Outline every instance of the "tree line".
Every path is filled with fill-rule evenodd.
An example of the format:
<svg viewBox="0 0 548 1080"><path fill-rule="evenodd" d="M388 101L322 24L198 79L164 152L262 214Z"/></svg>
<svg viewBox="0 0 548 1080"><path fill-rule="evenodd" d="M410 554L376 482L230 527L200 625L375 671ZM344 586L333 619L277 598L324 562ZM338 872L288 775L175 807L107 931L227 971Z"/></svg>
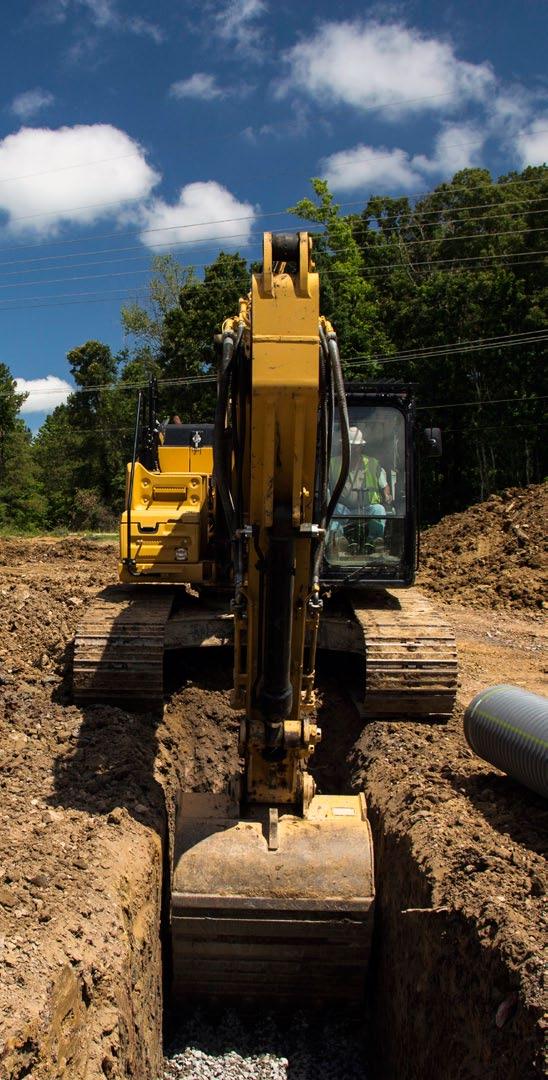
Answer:
<svg viewBox="0 0 548 1080"><path fill-rule="evenodd" d="M548 167L539 165L493 180L486 169L466 169L413 203L408 197L374 196L359 213L343 214L323 180L312 181L313 195L291 208L315 235L314 258L320 274L322 311L336 326L346 377L355 381L407 382L415 387L421 425L440 425L444 438L444 457L423 469L422 516L426 522L465 507L508 485L520 486L544 479L546 432L543 379L548 298L547 261ZM126 462L131 455L136 389L154 375L160 382L160 412L166 416L176 413L185 421L212 419L215 384L182 381L215 374L213 339L226 316L237 313L239 297L248 292L251 268L241 255L220 252L201 277L169 255L155 257L147 304L122 307L121 318L129 345L115 356L107 344L92 340L69 351L68 364L77 390L53 410L34 438L19 414L23 400L6 365L0 363L0 527L6 529L106 529L114 527L123 501Z"/></svg>

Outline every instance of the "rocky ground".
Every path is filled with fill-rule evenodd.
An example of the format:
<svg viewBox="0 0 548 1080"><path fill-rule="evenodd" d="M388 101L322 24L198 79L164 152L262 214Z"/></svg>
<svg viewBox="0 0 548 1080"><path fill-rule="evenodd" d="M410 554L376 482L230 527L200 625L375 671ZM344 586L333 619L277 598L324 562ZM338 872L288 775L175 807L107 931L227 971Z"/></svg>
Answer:
<svg viewBox="0 0 548 1080"><path fill-rule="evenodd" d="M450 725L371 723L364 727L343 693L337 671L324 664L321 680L323 742L314 769L324 791L364 785L375 831L379 886L377 941L372 972L373 1014L366 1046L354 1028L295 1018L291 1025L267 1018L262 1028L229 1013L217 1019L186 1015L167 1035L174 1045L161 1064L161 920L169 819L177 787L219 787L235 766L236 719L229 709L230 658L190 657L169 676L170 695L162 723L107 707L75 708L69 694L70 643L84 603L116 576L114 547L80 539L0 541L0 821L0 1080L75 1080L222 1077L292 1078L374 1076L412 1078L524 1080L541 1076L542 1013L547 1004L541 969L545 932L547 804L474 757L462 737L462 708L479 688L505 680L545 694L546 631L541 608L542 578L539 513L546 488L511 493L442 522L424 536L422 587L436 596L456 630L462 674L458 708Z"/></svg>

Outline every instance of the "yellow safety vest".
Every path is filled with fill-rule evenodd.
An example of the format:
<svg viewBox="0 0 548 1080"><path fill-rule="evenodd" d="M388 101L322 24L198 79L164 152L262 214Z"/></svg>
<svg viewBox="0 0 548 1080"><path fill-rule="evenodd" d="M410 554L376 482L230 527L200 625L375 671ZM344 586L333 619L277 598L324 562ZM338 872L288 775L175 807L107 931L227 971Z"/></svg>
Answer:
<svg viewBox="0 0 548 1080"><path fill-rule="evenodd" d="M367 494L366 502L370 505L377 505L381 503L381 498L379 490L379 479L381 467L379 462L376 458L363 455L364 485L364 490ZM332 476L335 480L340 470L341 458L331 458L331 472ZM352 482L352 474L350 470L347 482ZM358 470L354 474L354 480Z"/></svg>

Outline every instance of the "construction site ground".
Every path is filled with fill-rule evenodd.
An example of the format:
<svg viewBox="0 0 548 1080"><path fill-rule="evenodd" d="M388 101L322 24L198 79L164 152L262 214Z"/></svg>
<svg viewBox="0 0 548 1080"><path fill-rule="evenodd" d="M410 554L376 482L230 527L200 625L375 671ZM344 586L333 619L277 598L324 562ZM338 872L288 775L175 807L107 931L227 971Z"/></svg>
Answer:
<svg viewBox="0 0 548 1080"><path fill-rule="evenodd" d="M71 641L85 603L116 578L115 545L70 537L0 540L0 1080L89 1080L210 1074L187 1072L162 1060L162 970L169 971L166 921L169 839L177 790L219 790L236 767L237 716L229 709L230 651L202 649L168 663L168 695L163 721L102 706L81 709L71 704L70 673ZM544 1075L542 1052L547 996L542 980L543 948L546 943L546 802L473 756L462 735L462 709L479 689L503 681L545 694L546 628L543 607L542 525L546 520L546 486L507 493L443 521L425 534L419 586L441 605L456 633L460 664L459 702L450 723L361 721L345 692L344 663L323 658L320 673L320 722L325 734L313 769L323 791L365 788L375 837L378 897L370 1001L349 1071L341 1064L340 1079L357 1073L356 1048L363 1045L363 1076L411 1080L533 1080ZM287 1061L287 1077L320 1076L316 1063L327 1059L333 1026L319 1020L313 1034L317 1060L299 1071ZM192 1036L199 1051L200 1037L193 1019Z"/></svg>

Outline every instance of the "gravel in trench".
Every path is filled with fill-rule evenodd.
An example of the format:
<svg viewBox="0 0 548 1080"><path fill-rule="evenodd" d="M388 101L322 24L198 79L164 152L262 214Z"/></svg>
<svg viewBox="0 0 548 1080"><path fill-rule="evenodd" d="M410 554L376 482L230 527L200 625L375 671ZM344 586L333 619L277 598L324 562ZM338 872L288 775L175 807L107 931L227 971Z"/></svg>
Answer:
<svg viewBox="0 0 548 1080"><path fill-rule="evenodd" d="M307 1015L299 1013L283 1018L266 1014L256 1019L229 1009L215 1018L204 1011L196 1010L179 1029L164 1063L164 1070L160 1080L366 1080L364 1042L357 1030L347 1019L330 1017L321 1013Z"/></svg>

